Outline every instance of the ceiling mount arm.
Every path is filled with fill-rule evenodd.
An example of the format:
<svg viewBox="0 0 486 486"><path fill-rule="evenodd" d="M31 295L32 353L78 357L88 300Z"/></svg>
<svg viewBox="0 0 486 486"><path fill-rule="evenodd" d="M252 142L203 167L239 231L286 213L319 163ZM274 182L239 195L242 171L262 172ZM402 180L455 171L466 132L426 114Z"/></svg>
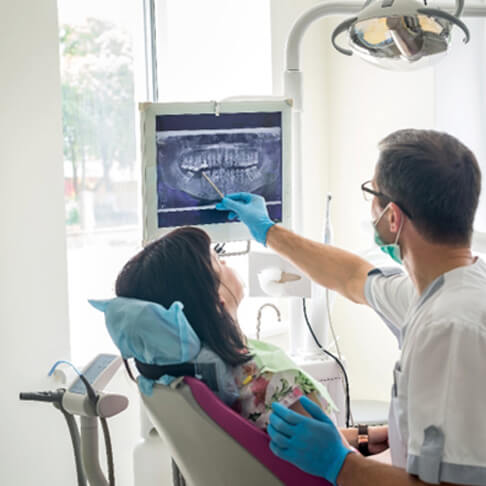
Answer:
<svg viewBox="0 0 486 486"><path fill-rule="evenodd" d="M304 12L294 23L288 35L285 50L285 71L300 71L301 67L300 52L300 48L302 40L309 26L319 19L333 15L354 15L362 9L362 2L356 2L353 0L325 1L315 6Z"/></svg>
<svg viewBox="0 0 486 486"><path fill-rule="evenodd" d="M455 17L459 17L462 13L464 8L464 0L456 0L456 11L454 15Z"/></svg>
<svg viewBox="0 0 486 486"><path fill-rule="evenodd" d="M468 43L470 39L470 33L468 28L461 20L457 18L453 15L446 12L442 10L430 8L424 8L416 10L417 12L428 16L432 16L444 19L456 25L463 30L464 34L465 34L464 43Z"/></svg>
<svg viewBox="0 0 486 486"><path fill-rule="evenodd" d="M358 17L354 17L344 21L336 27L332 34L331 40L334 48L343 54L349 56L350 56L354 53L351 50L343 48L336 43L336 39L340 34L344 32L348 29L354 24Z"/></svg>

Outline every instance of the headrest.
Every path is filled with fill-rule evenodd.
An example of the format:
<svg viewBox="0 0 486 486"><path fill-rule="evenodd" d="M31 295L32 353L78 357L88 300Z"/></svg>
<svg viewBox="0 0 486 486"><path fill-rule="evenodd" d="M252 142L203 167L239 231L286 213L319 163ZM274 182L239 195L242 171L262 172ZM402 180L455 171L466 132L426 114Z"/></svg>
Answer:
<svg viewBox="0 0 486 486"><path fill-rule="evenodd" d="M106 300L88 300L91 305L105 314L105 320L108 331L114 343L120 351L124 359L133 358L143 365L165 366L194 362L193 375L205 381L225 403L232 404L239 394L233 378L231 367L225 363L213 351L202 345L183 312L183 303L176 301L168 309L157 303L122 297ZM137 379L140 390L150 397L155 383L169 384L173 379L168 368L167 374L154 376L142 374ZM179 370L177 377L184 370Z"/></svg>
<svg viewBox="0 0 486 486"><path fill-rule="evenodd" d="M156 303L123 297L118 297L107 300L88 300L91 305L105 314L105 319L109 334L125 359L134 358L143 363L163 366L187 362L193 359L199 353L201 346L200 340L188 322L183 312L183 304L177 301L172 304L168 310L161 305Z"/></svg>
<svg viewBox="0 0 486 486"><path fill-rule="evenodd" d="M114 343L120 351L123 359L134 358L143 363L162 366L179 364L193 360L198 354L201 348L200 340L188 322L183 312L183 304L176 301L167 309L157 303L122 297L118 297L107 300L88 300L91 305L105 314L105 320L108 331ZM153 385L153 380L149 388L149 383L140 383L143 392L150 392Z"/></svg>

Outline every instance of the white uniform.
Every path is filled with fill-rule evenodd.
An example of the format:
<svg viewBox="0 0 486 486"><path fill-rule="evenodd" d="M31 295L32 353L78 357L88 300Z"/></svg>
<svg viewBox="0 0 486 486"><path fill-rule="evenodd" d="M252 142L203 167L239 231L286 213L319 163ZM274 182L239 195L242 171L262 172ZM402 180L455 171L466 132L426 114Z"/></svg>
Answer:
<svg viewBox="0 0 486 486"><path fill-rule="evenodd" d="M401 356L395 367L389 422L389 438L393 464L403 468L428 483L450 482L455 484L486 485L486 264L479 258L474 264L452 270L439 277L419 297L409 277L397 268L375 269L370 272L365 288L366 299L387 324L399 341Z"/></svg>

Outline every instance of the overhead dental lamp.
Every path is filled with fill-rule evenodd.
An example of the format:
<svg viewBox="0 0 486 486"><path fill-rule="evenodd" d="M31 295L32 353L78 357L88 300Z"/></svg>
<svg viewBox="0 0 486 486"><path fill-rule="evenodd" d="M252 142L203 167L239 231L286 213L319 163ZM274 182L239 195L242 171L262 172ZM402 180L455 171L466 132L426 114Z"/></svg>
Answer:
<svg viewBox="0 0 486 486"><path fill-rule="evenodd" d="M363 8L357 15L342 22L334 31L332 35L332 42L335 48L343 54L350 56L355 53L366 61L383 68L394 70L410 70L433 64L444 57L451 42L451 36L453 25L458 27L464 32L464 43L468 42L470 37L468 27L459 19L464 7L464 0L456 0L455 13L451 14L439 8L429 8L420 1L416 0L367 0ZM337 37L346 31L351 49L347 49L337 44Z"/></svg>

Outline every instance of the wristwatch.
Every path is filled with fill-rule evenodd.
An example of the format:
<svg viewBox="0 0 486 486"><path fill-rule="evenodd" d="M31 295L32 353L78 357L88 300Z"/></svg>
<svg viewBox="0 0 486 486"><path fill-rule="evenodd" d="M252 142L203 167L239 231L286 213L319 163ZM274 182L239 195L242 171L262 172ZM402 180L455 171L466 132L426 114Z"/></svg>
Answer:
<svg viewBox="0 0 486 486"><path fill-rule="evenodd" d="M368 425L359 424L358 427L358 451L364 456L369 456L370 454L368 446L369 439L368 436Z"/></svg>

